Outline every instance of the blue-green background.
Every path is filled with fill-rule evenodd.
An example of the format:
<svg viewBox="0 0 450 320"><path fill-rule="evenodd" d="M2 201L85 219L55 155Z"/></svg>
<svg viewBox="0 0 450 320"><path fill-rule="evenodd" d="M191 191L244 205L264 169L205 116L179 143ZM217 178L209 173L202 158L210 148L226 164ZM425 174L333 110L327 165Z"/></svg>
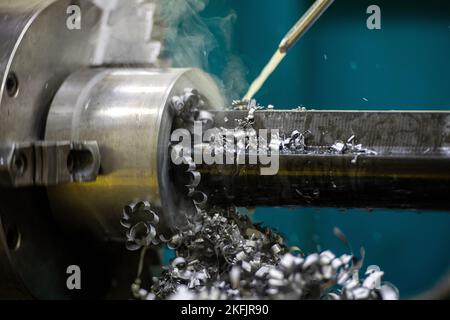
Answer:
<svg viewBox="0 0 450 320"><path fill-rule="evenodd" d="M280 108L290 108L302 105L308 108L329 109L450 109L450 1L426 0L419 1L403 0L350 1L336 0L329 10L292 50L256 97L261 105L272 104ZM366 249L366 265L377 264L385 271L385 279L398 287L403 298L411 297L431 287L450 270L450 213L375 210L295 209L258 208L254 218L280 230L287 237L289 244L300 246L306 253L328 248L340 254L348 249L332 234L336 225L346 234L355 250L362 246ZM271 56L283 36L313 1L307 0L211 0L200 13L200 22L205 24L217 41L210 49L203 67L221 79L226 79L225 71L232 56L239 57L245 70L244 75L248 83L254 79ZM380 5L382 12L382 30L371 31L366 28L366 8L372 4ZM224 17L235 12L232 33L224 35L224 27L212 17ZM192 30L188 20L174 25L187 34ZM168 56L177 50L177 42L169 40L166 47ZM193 3L206 1L189 0ZM239 86L232 89L239 91Z"/></svg>

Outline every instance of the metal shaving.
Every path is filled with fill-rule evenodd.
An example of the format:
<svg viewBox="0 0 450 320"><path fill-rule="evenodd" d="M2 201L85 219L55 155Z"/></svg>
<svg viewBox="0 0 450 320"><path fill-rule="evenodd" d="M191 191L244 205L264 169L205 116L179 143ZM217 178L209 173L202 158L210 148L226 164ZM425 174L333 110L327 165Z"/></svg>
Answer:
<svg viewBox="0 0 450 320"><path fill-rule="evenodd" d="M354 144L355 135L353 136L345 143L339 140L332 145L327 147L319 146L312 146L307 144L307 137L312 134L309 130L301 132L295 129L291 134L282 136L277 138L273 137L270 140L270 145L279 146L279 154L331 154L354 155L352 163L356 163L359 156L364 155L377 155L376 151L363 147L362 144ZM216 132L217 136L215 140L203 144L203 148L212 154L218 153L221 154L227 153L227 138L232 137L232 140L237 142L237 150L240 151L242 150L247 152L250 150L268 152L268 148L266 140L262 137L257 135L257 131L252 128L254 118L252 110L257 110L252 108L246 118L237 120L238 124L236 128L232 129L222 128L217 128ZM234 148L229 152L234 153Z"/></svg>
<svg viewBox="0 0 450 320"><path fill-rule="evenodd" d="M295 130L289 135L282 137L280 145L280 153L285 154L330 154L355 155L354 163L359 155L377 155L376 151L363 147L362 144L355 144L356 135L352 135L346 142L338 140L331 146L323 148L324 147L311 146L306 143L308 136L312 134L309 130L302 132Z"/></svg>
<svg viewBox="0 0 450 320"><path fill-rule="evenodd" d="M353 135L345 142L341 141L337 141L332 145L330 149L330 153L343 154L353 154L357 155L362 154L373 155L377 155L376 151L365 148L363 148L361 144L355 144L355 135Z"/></svg>
<svg viewBox="0 0 450 320"><path fill-rule="evenodd" d="M376 151L363 147L362 144L355 144L356 138L354 134L345 141L340 140L336 140L334 144L328 147L307 146L306 139L313 133L308 130L302 132L298 130L295 130L288 134L283 135L280 140L280 153L285 154L346 154L355 155L355 158L351 162L355 164L359 155L377 155ZM248 115L243 119L238 119L237 121L238 127L234 130L251 129L254 122L254 113L259 110L265 109L266 108L256 103L256 100L252 100L248 101L244 100L236 100L232 102L231 110L248 110ZM297 110L306 111L306 107L298 107ZM269 105L267 109L272 110L274 105Z"/></svg>
<svg viewBox="0 0 450 320"><path fill-rule="evenodd" d="M127 249L133 251L138 250L143 247L147 247L151 244L157 244L159 243L156 237L156 226L159 222L159 217L151 206L151 204L147 201L142 201L135 204L125 206L122 217L121 224L126 230L126 245Z"/></svg>
<svg viewBox="0 0 450 320"><path fill-rule="evenodd" d="M299 130L294 130L290 135L281 139L280 147L280 151L283 153L306 153L308 152L308 148L306 144L305 139L312 133L308 130L303 132L297 131Z"/></svg>
<svg viewBox="0 0 450 320"><path fill-rule="evenodd" d="M155 278L150 292L141 289L144 299L233 299L337 299L341 300L380 299L398 299L397 289L389 284L381 284L383 272L373 266L369 267L363 278L359 279L360 263L353 255L336 256L330 250L305 256L298 253L289 252L282 237L269 228L265 228L258 224L253 224L249 218L238 213L235 208L214 208L206 211L201 211L198 216L190 221L190 228L176 235L176 241L172 241L172 246L176 247L176 256L168 267L166 266L160 278Z"/></svg>
<svg viewBox="0 0 450 320"><path fill-rule="evenodd" d="M242 119L236 119L237 126L233 129L221 128L216 128L218 137L207 145L205 147L221 153L226 149L226 137L233 137L238 143L237 150L258 150L258 146L260 151L267 152L264 148L265 144L265 140L261 137L256 137L256 132L253 128L255 115L255 111L266 109L254 100L246 101L234 100L230 108L232 110L247 110L249 114ZM336 140L334 144L329 146L313 146L307 144L307 138L313 134L308 130L305 131L295 130L289 134L285 134L271 142L279 145L280 154L331 154L354 155L352 163L356 163L359 155L377 155L376 151L363 147L362 144L355 144L356 136L352 134L346 141ZM184 115L183 118L191 120L195 118L191 110L191 116ZM186 97L179 98L175 97L174 100L175 106L177 101L185 101ZM238 145L244 141L250 143L247 145ZM269 105L267 109L272 110L274 105ZM213 124L213 119L209 119L209 123ZM307 110L303 107L301 107L302 112ZM225 121L226 123L230 120L226 117ZM256 142L261 139L259 144ZM198 111L199 108L193 108ZM250 136L252 133L255 137ZM193 91L185 91L189 93Z"/></svg>
<svg viewBox="0 0 450 320"><path fill-rule="evenodd" d="M361 250L361 259L357 259L354 255L335 256L330 250L305 256L298 247L288 248L285 244L283 238L272 229L253 223L248 216L240 214L234 206L208 208L206 194L200 201L195 195L199 193L196 188L200 182L200 177L191 158L189 163L187 173L192 175L191 183L186 186L197 210L196 214L186 218L188 223L169 239L156 234L154 226L159 220L149 204L145 202L125 207L122 223L127 229L127 246L131 251L143 247L142 256L148 246L165 243L176 252L176 257L165 267L161 276L153 279L153 284L149 291L142 288L139 275L132 287L133 295L139 299L233 300L246 299L321 299L344 300L398 299L399 295L397 289L389 283L382 283L381 279L384 274L377 266L370 266L360 279L360 272L365 252ZM173 107L188 125L202 116L197 105L201 101L194 90L186 90L183 97L173 99ZM305 141L309 132L295 131L279 141L280 150L287 152L311 152ZM251 128L254 120L254 112L260 108L253 99L249 102L234 101L232 108L242 110L249 110L248 116L238 122L238 127L232 131L238 136L243 129ZM338 141L325 152L333 153L370 154L371 151L353 143L354 135L345 142ZM138 212L144 212L145 219L131 222L131 218ZM334 230L344 242L348 242L343 232ZM133 232L133 228L139 228L141 233ZM206 113L204 122L210 120Z"/></svg>

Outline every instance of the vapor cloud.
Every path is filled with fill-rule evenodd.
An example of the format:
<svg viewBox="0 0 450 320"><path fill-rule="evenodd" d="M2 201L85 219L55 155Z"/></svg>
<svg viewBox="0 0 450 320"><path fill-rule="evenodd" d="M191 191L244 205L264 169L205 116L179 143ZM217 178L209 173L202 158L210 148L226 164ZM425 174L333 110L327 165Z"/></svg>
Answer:
<svg viewBox="0 0 450 320"><path fill-rule="evenodd" d="M240 98L248 86L245 77L246 70L239 56L233 53L232 43L233 37L233 26L237 18L236 13L231 10L221 17L205 17L201 15L209 4L209 0L162 0L161 5L161 17L165 25L164 33L165 43L164 55L170 59L174 67L197 67L214 75L225 96L230 100Z"/></svg>

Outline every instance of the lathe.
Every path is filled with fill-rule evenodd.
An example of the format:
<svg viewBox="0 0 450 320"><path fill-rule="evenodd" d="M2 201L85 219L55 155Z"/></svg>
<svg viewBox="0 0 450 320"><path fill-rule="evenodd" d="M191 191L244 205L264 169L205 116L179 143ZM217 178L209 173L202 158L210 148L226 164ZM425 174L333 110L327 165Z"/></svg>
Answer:
<svg viewBox="0 0 450 320"><path fill-rule="evenodd" d="M0 2L0 293L0 297L27 298L115 297L134 280L138 255L125 251L126 235L123 225L123 209L147 201L158 216L160 239L171 237L196 210L196 205L252 207L261 206L292 207L386 208L450 210L450 111L347 111L296 109L276 110L261 107L253 101L236 102L230 106L213 79L200 69L171 69L157 59L160 46L158 40L146 33L130 36L124 29L151 25L156 8L152 2L130 6L122 3L111 9L106 1L30 0ZM231 138L239 147L224 150L223 163L172 163L171 154L174 149L173 132L179 128L191 133L196 122L203 129L218 128L232 133ZM252 156L248 151L249 133L242 131L251 127L255 133L256 155L261 155L258 142L259 129L277 130L277 136L268 136L266 143L276 144L276 154L266 150L266 155L276 156L279 164L275 174L262 175L260 170L269 164L237 160ZM79 264L83 271L83 293L66 290L66 267ZM67 7L78 5L82 11L81 29L67 29ZM218 140L193 144L193 151L206 152L210 142L225 147L223 130ZM155 252L146 257L154 266L160 263ZM240 154L238 134L244 134ZM231 164L226 164L226 156L233 160Z"/></svg>

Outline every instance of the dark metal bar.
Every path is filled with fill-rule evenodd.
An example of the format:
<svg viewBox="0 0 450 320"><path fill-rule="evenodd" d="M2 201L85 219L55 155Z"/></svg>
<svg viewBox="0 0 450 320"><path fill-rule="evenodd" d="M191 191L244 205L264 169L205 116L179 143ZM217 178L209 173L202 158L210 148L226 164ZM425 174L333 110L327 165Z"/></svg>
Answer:
<svg viewBox="0 0 450 320"><path fill-rule="evenodd" d="M202 179L201 188L208 193L211 203L219 204L231 202L239 206L302 206L335 207L398 208L450 210L450 112L382 112L348 111L260 111L255 113L254 128L280 129L280 135L289 134L294 130L304 131L308 130L312 132L307 141L308 149L302 154L280 154L280 170L276 176L260 176L259 165L214 165L201 167ZM355 140L364 147L375 151L378 155L336 154L328 151L337 140L345 141L354 134ZM215 113L215 125L231 128L235 126L236 120L244 118L248 113L239 111Z"/></svg>

